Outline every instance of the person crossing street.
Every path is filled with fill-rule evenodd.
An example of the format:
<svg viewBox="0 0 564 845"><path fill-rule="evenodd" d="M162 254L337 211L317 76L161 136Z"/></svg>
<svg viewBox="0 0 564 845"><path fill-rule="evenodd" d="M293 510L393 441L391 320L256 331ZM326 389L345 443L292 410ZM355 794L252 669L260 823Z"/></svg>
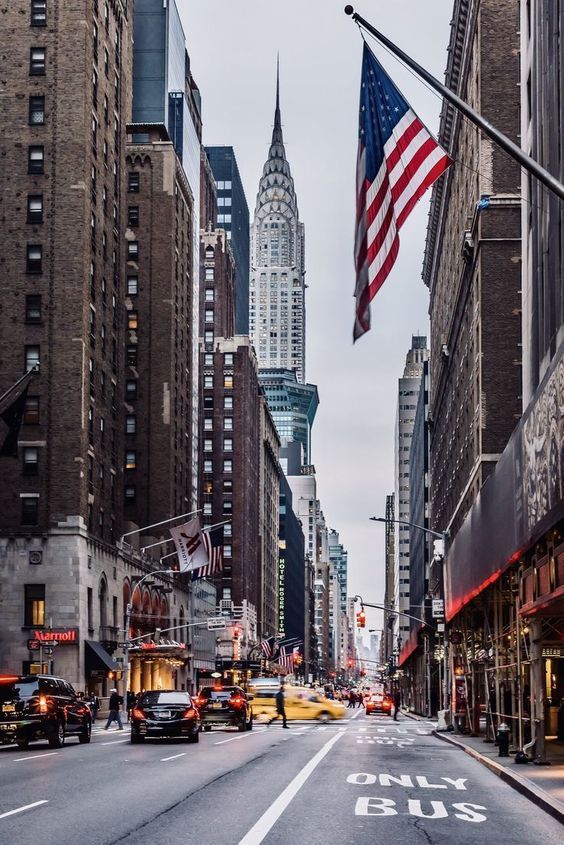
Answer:
<svg viewBox="0 0 564 845"><path fill-rule="evenodd" d="M108 730L110 725L113 721L117 721L119 730L123 730L120 713L120 708L123 703L123 698L118 694L117 689L113 688L111 691L109 702L109 715L104 730Z"/></svg>

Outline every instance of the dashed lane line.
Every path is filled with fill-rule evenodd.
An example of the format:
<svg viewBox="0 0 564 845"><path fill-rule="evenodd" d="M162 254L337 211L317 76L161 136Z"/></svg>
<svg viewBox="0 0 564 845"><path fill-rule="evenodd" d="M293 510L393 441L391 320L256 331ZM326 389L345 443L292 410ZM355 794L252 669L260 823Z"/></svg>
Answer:
<svg viewBox="0 0 564 845"><path fill-rule="evenodd" d="M166 762L177 759L181 757L186 756L186 752L184 752L165 758L161 758L160 762Z"/></svg>
<svg viewBox="0 0 564 845"><path fill-rule="evenodd" d="M29 756L30 755L20 758L16 758L11 762L21 762L31 760L40 759L49 756L54 756L60 752L55 751L53 752L46 752L42 754L35 755Z"/></svg>
<svg viewBox="0 0 564 845"><path fill-rule="evenodd" d="M40 800L24 806L8 811L4 813L0 814L0 819L1 819L20 813L39 806L48 803L48 800Z"/></svg>

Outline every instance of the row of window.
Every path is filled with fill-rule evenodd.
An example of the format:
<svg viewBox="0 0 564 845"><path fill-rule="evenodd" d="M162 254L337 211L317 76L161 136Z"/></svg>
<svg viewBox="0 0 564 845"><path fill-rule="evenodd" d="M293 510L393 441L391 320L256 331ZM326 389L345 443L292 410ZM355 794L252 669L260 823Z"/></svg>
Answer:
<svg viewBox="0 0 564 845"><path fill-rule="evenodd" d="M223 429L226 431L233 431L233 417L224 417L223 422ZM204 431L213 431L213 417L206 417L204 420Z"/></svg>
<svg viewBox="0 0 564 845"><path fill-rule="evenodd" d="M223 443L223 451L233 451L233 438L224 438ZM213 452L213 441L210 439L204 439L204 452Z"/></svg>
<svg viewBox="0 0 564 845"><path fill-rule="evenodd" d="M223 473L231 474L233 471L233 463L232 459L223 459ZM203 461L203 470L205 474L209 474L213 473L213 462L210 458Z"/></svg>
<svg viewBox="0 0 564 845"><path fill-rule="evenodd" d="M234 383L233 375L225 373L223 380L223 387L226 389L233 389ZM214 376L211 374L205 374L204 377L204 389L213 389L214 385Z"/></svg>

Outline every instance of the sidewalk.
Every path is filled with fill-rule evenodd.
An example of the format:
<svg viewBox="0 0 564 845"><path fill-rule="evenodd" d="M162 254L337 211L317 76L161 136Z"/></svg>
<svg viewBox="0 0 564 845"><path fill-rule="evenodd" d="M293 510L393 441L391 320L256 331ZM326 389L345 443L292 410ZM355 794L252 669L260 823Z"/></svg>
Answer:
<svg viewBox="0 0 564 845"><path fill-rule="evenodd" d="M546 744L546 755L551 764L550 766L538 766L533 763L522 765L515 763L514 754L506 758L498 758L498 747L492 743L485 743L483 737L474 737L448 732L439 732L433 729L433 734L441 740L456 746L483 764L491 771L564 824L564 744L549 740ZM402 715L418 720L423 720L418 716L403 710Z"/></svg>

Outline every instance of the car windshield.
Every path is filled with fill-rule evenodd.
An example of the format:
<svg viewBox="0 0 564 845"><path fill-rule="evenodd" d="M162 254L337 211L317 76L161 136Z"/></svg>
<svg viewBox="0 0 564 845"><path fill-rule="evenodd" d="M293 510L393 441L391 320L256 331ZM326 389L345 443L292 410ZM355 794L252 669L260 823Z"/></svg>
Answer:
<svg viewBox="0 0 564 845"><path fill-rule="evenodd" d="M188 693L184 692L168 692L152 691L144 694L140 702L142 706L170 705L190 705L190 697Z"/></svg>
<svg viewBox="0 0 564 845"><path fill-rule="evenodd" d="M372 695L371 700L375 702L381 701L383 698L384 697L380 694L374 694L376 695Z"/></svg>
<svg viewBox="0 0 564 845"><path fill-rule="evenodd" d="M6 683L0 682L0 703L10 701L27 699L34 695L38 695L38 682L34 680L32 681L26 681Z"/></svg>

